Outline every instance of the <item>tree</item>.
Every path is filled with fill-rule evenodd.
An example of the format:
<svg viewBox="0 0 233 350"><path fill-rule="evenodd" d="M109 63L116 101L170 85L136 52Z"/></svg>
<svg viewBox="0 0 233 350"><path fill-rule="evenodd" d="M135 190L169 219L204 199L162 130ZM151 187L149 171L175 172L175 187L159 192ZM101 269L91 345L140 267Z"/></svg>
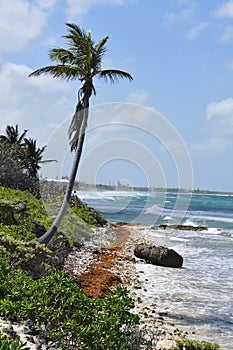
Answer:
<svg viewBox="0 0 233 350"><path fill-rule="evenodd" d="M125 78L131 81L134 78L127 72L115 69L102 70L102 60L103 56L106 51L106 46L109 36L106 36L97 43L93 40L90 31L86 32L82 27L72 23L66 23L68 34L64 36L68 43L68 49L64 49L59 47L51 49L49 53L50 59L59 64L43 67L33 72L28 76L38 76L42 74L46 74L51 75L55 78L60 78L68 81L78 79L82 84L78 91L78 100L75 112L68 131L71 149L75 153L72 167L62 206L50 229L42 236L38 239L40 243L47 244L55 234L68 208L71 195L80 160L83 147L89 111L89 101L92 95L96 95L96 92L93 81L95 77L114 83L117 79Z"/></svg>
<svg viewBox="0 0 233 350"><path fill-rule="evenodd" d="M7 125L6 130L6 135L0 135L0 141L1 143L16 144L20 146L23 146L24 139L28 130L25 129L23 133L21 135L19 134L18 123L15 127L13 126Z"/></svg>
<svg viewBox="0 0 233 350"><path fill-rule="evenodd" d="M28 130L24 130L24 131L20 136L18 125L14 126L8 125L6 127L6 133L0 136L0 185L6 187L23 190L28 190L31 188L32 184L29 178L25 172L25 153L23 148L24 146L24 138Z"/></svg>
<svg viewBox="0 0 233 350"><path fill-rule="evenodd" d="M25 171L25 166L24 153L21 147L16 144L10 144L6 142L0 144L0 186L22 190L31 190L33 187L33 183Z"/></svg>
<svg viewBox="0 0 233 350"><path fill-rule="evenodd" d="M26 160L26 166L28 173L29 177L35 178L37 177L38 169L39 171L40 167L39 163L43 162L42 159L42 155L45 150L46 146L44 146L41 148L37 148L37 140L30 138L29 139L25 138L24 141L25 152Z"/></svg>
<svg viewBox="0 0 233 350"><path fill-rule="evenodd" d="M54 161L52 160L42 160L42 155L46 147L37 148L37 141L31 138L26 138L27 130L20 134L18 124L15 126L7 125L5 135L0 135L0 185L16 189L24 190L28 190L40 198L39 187L39 179L37 175L40 168L40 163Z"/></svg>

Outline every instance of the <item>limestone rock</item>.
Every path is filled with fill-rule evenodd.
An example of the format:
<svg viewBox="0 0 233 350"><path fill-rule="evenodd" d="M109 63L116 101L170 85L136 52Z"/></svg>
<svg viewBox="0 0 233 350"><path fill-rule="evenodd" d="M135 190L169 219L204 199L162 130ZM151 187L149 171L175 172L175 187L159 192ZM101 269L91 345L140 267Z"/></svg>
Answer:
<svg viewBox="0 0 233 350"><path fill-rule="evenodd" d="M167 339L158 341L157 345L156 346L156 350L159 350L166 349L164 350L168 349L167 350L172 348L175 344L175 341L171 340L165 340Z"/></svg>

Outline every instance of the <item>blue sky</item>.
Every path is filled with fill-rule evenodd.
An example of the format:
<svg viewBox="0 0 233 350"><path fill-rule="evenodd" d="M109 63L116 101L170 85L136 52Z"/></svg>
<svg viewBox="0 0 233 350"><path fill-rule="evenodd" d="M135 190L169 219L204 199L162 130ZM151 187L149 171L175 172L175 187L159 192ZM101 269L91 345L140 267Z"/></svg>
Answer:
<svg viewBox="0 0 233 350"><path fill-rule="evenodd" d="M0 103L0 130L2 134L7 124L19 124L20 129L30 129L30 136L37 139L40 146L48 144L46 157L55 157L59 162L55 165L43 165L42 176L60 176L69 174L71 158L68 150L66 129L75 107L79 82L69 83L46 77L28 78L28 74L33 70L49 64L48 52L51 47L67 45L61 36L66 34L65 22L75 22L87 30L91 30L93 37L96 41L109 34L108 48L103 63L103 68L116 68L128 71L134 78L133 82L121 81L113 86L96 80L97 97L92 97L89 129L86 140L80 175L80 180L113 183L121 179L127 184L176 187L191 187L212 190L233 191L233 163L232 159L233 129L233 0L227 0L95 0L1 0L0 25L0 82L1 86ZM162 119L165 123L168 136L161 136ZM99 160L92 170L88 164L94 164L93 159Z"/></svg>

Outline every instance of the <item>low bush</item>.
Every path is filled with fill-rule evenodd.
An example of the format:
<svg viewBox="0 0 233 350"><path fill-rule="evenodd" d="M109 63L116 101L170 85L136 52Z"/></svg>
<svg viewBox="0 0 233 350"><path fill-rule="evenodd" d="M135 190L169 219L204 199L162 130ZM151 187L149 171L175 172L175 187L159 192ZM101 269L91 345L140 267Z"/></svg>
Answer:
<svg viewBox="0 0 233 350"><path fill-rule="evenodd" d="M47 228L51 225L51 221L46 212L43 202L37 198L27 191L23 191L0 187L0 231L5 233L6 235L10 235L17 239L30 240L35 238L39 236L45 232Z"/></svg>
<svg viewBox="0 0 233 350"><path fill-rule="evenodd" d="M107 220L97 211L92 207L90 207L84 204L76 195L72 196L70 201L71 209L75 214L85 222L90 225L93 226L103 226L107 224Z"/></svg>
<svg viewBox="0 0 233 350"><path fill-rule="evenodd" d="M92 299L85 296L82 290L77 287L77 283L75 279L64 272L58 271L42 279L34 280L23 272L19 270L12 273L6 266L2 269L2 275L4 282L1 288L0 314L6 317L13 317L19 320L32 320L35 325L45 327L49 340L53 342L59 342L60 349L86 349L123 350L132 349L131 345L127 343L127 333L122 330L122 326L135 326L139 321L139 317L129 312L133 305L133 301L128 295L126 289L119 287L105 299Z"/></svg>
<svg viewBox="0 0 233 350"><path fill-rule="evenodd" d="M206 342L207 341L199 341L184 339L186 340L178 340L176 341L176 345L169 350L220 350L220 346L218 344Z"/></svg>
<svg viewBox="0 0 233 350"><path fill-rule="evenodd" d="M19 341L18 340L12 341L7 340L7 336L5 334L1 334L0 332L0 349L3 350L30 350L29 348L25 346L26 344L27 343L22 343Z"/></svg>

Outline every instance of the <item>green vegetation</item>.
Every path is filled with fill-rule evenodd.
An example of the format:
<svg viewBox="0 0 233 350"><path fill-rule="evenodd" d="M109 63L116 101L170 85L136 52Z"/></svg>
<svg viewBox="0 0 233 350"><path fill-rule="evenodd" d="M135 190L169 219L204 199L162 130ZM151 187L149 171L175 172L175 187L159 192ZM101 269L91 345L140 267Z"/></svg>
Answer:
<svg viewBox="0 0 233 350"><path fill-rule="evenodd" d="M178 340L176 341L176 345L169 350L220 350L220 346L217 344L215 344L203 341L199 341L184 339L186 340Z"/></svg>
<svg viewBox="0 0 233 350"><path fill-rule="evenodd" d="M19 341L18 340L14 341L9 341L8 342L7 337L5 334L1 334L0 332L0 349L3 350L30 350L29 348L25 346L27 344L23 344Z"/></svg>
<svg viewBox="0 0 233 350"><path fill-rule="evenodd" d="M50 218L47 214L42 200L38 199L29 192L0 187L0 317L13 318L19 322L30 319L35 325L45 328L48 342L59 342L59 350L80 349L99 349L116 350L139 349L140 344L151 348L140 332L136 331L139 320L139 316L129 313L133 303L126 289L118 287L104 299L91 299L85 296L82 290L78 288L76 279L61 271L64 259L71 250L73 245L80 243L82 239L90 238L90 225L105 225L107 221L93 209L86 206L75 196L71 198L71 211L66 215L60 228L60 233L56 235L47 247L38 243L36 239L50 224ZM190 340L180 340L172 350L220 350L218 345L205 342L198 342ZM0 334L0 349L7 350L27 350L24 344L17 341L8 341L5 335ZM55 201L56 196L56 192L51 198L51 202ZM55 212L58 207L54 207Z"/></svg>
<svg viewBox="0 0 233 350"><path fill-rule="evenodd" d="M41 234L46 231L46 229L50 224L50 220L46 212L43 202L35 197L30 192L11 189L9 188L0 187L0 231L10 235L15 238L19 239L28 240L33 239L37 237Z"/></svg>
<svg viewBox="0 0 233 350"><path fill-rule="evenodd" d="M61 349L123 349L132 349L131 345L127 343L127 332L123 332L122 327L124 325L129 327L138 324L139 320L139 316L129 313L133 303L126 290L119 287L105 299L91 299L85 296L82 291L77 286L77 281L66 273L59 271L55 272L44 278L35 280L25 274L22 270L12 271L8 265L4 262L0 260L0 278L2 282L0 289L0 314L6 317L14 317L19 320L32 320L35 325L45 327L49 341L58 341Z"/></svg>
<svg viewBox="0 0 233 350"><path fill-rule="evenodd" d="M44 149L37 149L35 140L25 138L27 129L20 136L17 128L7 126L7 136L0 135L0 183L5 186L0 188L0 315L19 322L29 320L34 324L45 329L48 342L58 342L60 350L86 349L127 350L139 349L140 344L151 348L149 343L136 328L139 323L139 316L130 312L133 302L126 289L120 287L103 299L87 298L78 286L75 278L61 271L66 257L75 245L79 245L83 239L90 238L90 227L95 226L102 226L108 223L96 210L85 205L75 196L71 197L70 202L71 208L64 217L58 233L49 243L46 247L37 241L46 231L50 227L52 213L47 214L47 209L38 195L39 183L37 173ZM188 340L180 340L171 350L220 350L218 344ZM0 334L0 350L29 350L26 345L17 340L8 341L6 334ZM52 194L47 190L47 198L52 206L52 211L57 212L58 208L57 200L59 195L56 189Z"/></svg>
<svg viewBox="0 0 233 350"><path fill-rule="evenodd" d="M12 267L17 268L21 267L30 271L34 274L37 270L36 275L45 269L41 267L50 259L52 253L50 250L36 242L35 238L39 235L46 231L46 229L50 224L50 220L45 211L42 201L38 199L29 192L0 187L0 256L6 260Z"/></svg>
<svg viewBox="0 0 233 350"><path fill-rule="evenodd" d="M91 299L85 296L82 290L78 288L76 279L60 270L62 266L62 258L57 254L72 250L73 240L66 240L62 232L55 236L48 248L36 241L38 230L45 231L50 223L50 219L46 213L43 202L28 192L0 187L0 296L0 315L9 318L13 318L19 322L30 319L34 324L45 328L49 342L59 342L60 349L133 349L129 341L128 333L139 321L139 316L129 313L133 303L126 290L119 287L114 292L104 299ZM72 202L72 213L66 216L63 225L63 230L67 226L77 230L82 227L87 237L86 232L92 222L91 214L88 216L88 208L75 197ZM5 335L0 335L0 346L5 350L26 350L25 345L17 341L8 342ZM85 209L87 223L82 224L83 220L77 217L78 205ZM103 224L107 222L95 213L95 224ZM53 259L61 261L58 267L53 263ZM123 330L124 325L129 331Z"/></svg>
<svg viewBox="0 0 233 350"><path fill-rule="evenodd" d="M16 269L20 268L24 270L35 278L38 278L48 274L50 270L53 271L63 266L64 260L71 250L73 246L79 246L85 240L91 237L90 227L91 219L86 224L83 219L77 216L78 212L75 213L75 206L76 200L73 204L74 211L69 210L60 227L60 231L47 247L38 243L37 238L42 235L51 224L51 217L47 215L46 209L42 200L38 199L29 192L0 187L0 256L6 260L10 265ZM97 214L100 218L98 224L100 224L101 215ZM56 202L56 197L51 199ZM87 212L89 207L85 207Z"/></svg>
<svg viewBox="0 0 233 350"><path fill-rule="evenodd" d="M0 135L0 186L23 190L28 190L39 197L39 186L38 171L40 168L40 164L42 161L43 153L46 147L38 148L37 145L37 140L25 138L28 130L25 130L20 136L18 125L14 126L7 125L5 135Z"/></svg>
<svg viewBox="0 0 233 350"><path fill-rule="evenodd" d="M86 223L92 226L103 226L107 224L107 220L102 216L93 208L86 205L81 202L77 196L72 196L70 202L72 212L73 212Z"/></svg>

